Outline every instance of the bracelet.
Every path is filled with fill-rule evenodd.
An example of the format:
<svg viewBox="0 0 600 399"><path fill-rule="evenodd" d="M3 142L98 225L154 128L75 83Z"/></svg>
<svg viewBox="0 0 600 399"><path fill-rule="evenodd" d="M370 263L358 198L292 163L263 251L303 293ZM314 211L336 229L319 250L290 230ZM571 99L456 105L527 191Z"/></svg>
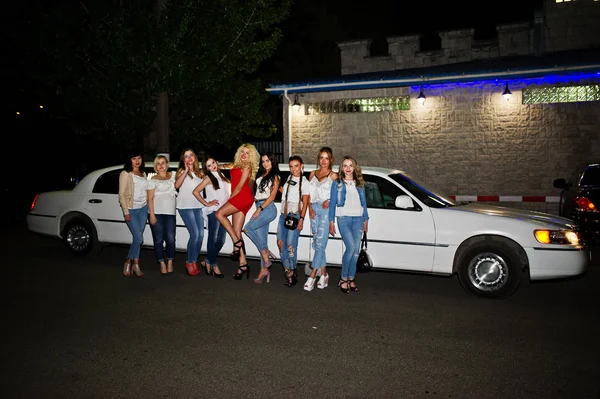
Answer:
<svg viewBox="0 0 600 399"><path fill-rule="evenodd" d="M300 216L300 218L298 218L304 220L304 216Z"/></svg>
<svg viewBox="0 0 600 399"><path fill-rule="evenodd" d="M262 205L258 207L262 212L264 209L262 206Z"/></svg>

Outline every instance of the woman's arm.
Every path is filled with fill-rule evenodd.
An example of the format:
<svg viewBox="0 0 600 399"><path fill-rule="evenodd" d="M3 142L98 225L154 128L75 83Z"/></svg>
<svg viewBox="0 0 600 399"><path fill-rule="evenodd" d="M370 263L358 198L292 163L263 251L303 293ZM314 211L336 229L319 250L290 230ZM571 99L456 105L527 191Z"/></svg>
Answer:
<svg viewBox="0 0 600 399"><path fill-rule="evenodd" d="M316 215L316 213L312 208L312 204L310 200L308 206L309 217L312 219L314 219ZM310 174L308 179L309 183L311 182L314 175L315 175L316 171L312 171Z"/></svg>
<svg viewBox="0 0 600 399"><path fill-rule="evenodd" d="M185 169L179 169L176 174L175 187L177 189L179 189L183 183L188 172L188 169L187 164Z"/></svg>
<svg viewBox="0 0 600 399"><path fill-rule="evenodd" d="M127 199L126 196L126 189L131 182L130 181L131 178L128 172L122 171L119 176L119 189L118 196L120 205L123 213L127 221L127 216L129 215L129 211L126 204Z"/></svg>
<svg viewBox="0 0 600 399"><path fill-rule="evenodd" d="M329 176L329 178L333 181L334 181L338 178L338 174L334 172L331 172ZM323 202L322 206L324 209L328 209L330 204L330 199ZM331 199L331 194L330 197Z"/></svg>
<svg viewBox="0 0 600 399"><path fill-rule="evenodd" d="M244 184L247 184L250 174L250 167L251 166L247 165L242 169L242 174L239 182L235 188L232 191L230 198L232 198L239 193L242 189Z"/></svg>
<svg viewBox="0 0 600 399"><path fill-rule="evenodd" d="M337 193L338 179L333 180L330 193L329 208L329 231L332 236L336 235L335 222L335 218L337 203Z"/></svg>
<svg viewBox="0 0 600 399"><path fill-rule="evenodd" d="M364 187L359 190L359 196L361 204L363 208L363 220L364 218L363 226L363 230L364 232L368 232L368 223L369 217L367 208L366 193L366 187Z"/></svg>
<svg viewBox="0 0 600 399"><path fill-rule="evenodd" d="M209 206L218 205L218 200L212 200L208 202L205 200L201 194L202 190L210 183L210 178L207 176L205 176L199 185L194 189L192 193L196 199L200 202L205 206Z"/></svg>
<svg viewBox="0 0 600 399"><path fill-rule="evenodd" d="M298 223L298 229L300 232L303 228L303 224L304 218L306 214L309 202L310 196L309 194L305 194L302 198L302 205L299 222Z"/></svg>
<svg viewBox="0 0 600 399"><path fill-rule="evenodd" d="M154 200L155 198L155 189L148 189L147 192L147 198L149 213L149 221L151 225L155 225L157 220L156 221L155 208Z"/></svg>

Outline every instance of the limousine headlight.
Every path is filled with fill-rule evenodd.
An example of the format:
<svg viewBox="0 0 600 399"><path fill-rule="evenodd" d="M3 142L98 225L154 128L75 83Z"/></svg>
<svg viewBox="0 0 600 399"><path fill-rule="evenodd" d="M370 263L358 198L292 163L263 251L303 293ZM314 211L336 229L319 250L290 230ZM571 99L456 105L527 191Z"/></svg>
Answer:
<svg viewBox="0 0 600 399"><path fill-rule="evenodd" d="M580 239L578 233L574 231L570 230L535 230L534 234L537 241L543 244L564 244L579 245Z"/></svg>

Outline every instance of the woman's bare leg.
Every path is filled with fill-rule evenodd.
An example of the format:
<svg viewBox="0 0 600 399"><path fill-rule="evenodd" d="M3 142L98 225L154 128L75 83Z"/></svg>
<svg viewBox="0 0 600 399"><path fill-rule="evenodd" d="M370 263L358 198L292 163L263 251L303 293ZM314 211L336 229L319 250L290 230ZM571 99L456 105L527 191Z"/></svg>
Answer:
<svg viewBox="0 0 600 399"><path fill-rule="evenodd" d="M228 216L237 213L242 213L236 208L227 202L220 208L216 211L215 216L219 222L225 229L234 243L238 241L241 235L237 235L237 234L232 224L228 218Z"/></svg>
<svg viewBox="0 0 600 399"><path fill-rule="evenodd" d="M241 234L245 220L245 216L243 212L238 212L233 214L232 218L233 222L233 229L236 235L241 238L243 234ZM241 265L245 265L247 264L245 251L240 251L239 264Z"/></svg>

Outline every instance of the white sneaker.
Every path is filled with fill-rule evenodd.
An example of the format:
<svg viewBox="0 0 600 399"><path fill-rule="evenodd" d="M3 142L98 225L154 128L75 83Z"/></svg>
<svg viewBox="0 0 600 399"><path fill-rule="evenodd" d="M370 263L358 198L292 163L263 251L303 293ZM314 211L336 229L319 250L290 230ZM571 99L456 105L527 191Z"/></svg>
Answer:
<svg viewBox="0 0 600 399"><path fill-rule="evenodd" d="M327 287L328 285L329 276L328 274L324 276L322 274L317 284L317 286L319 289L323 289Z"/></svg>
<svg viewBox="0 0 600 399"><path fill-rule="evenodd" d="M309 277L304 285L304 290L307 291L312 291L314 288L316 278L311 278Z"/></svg>

